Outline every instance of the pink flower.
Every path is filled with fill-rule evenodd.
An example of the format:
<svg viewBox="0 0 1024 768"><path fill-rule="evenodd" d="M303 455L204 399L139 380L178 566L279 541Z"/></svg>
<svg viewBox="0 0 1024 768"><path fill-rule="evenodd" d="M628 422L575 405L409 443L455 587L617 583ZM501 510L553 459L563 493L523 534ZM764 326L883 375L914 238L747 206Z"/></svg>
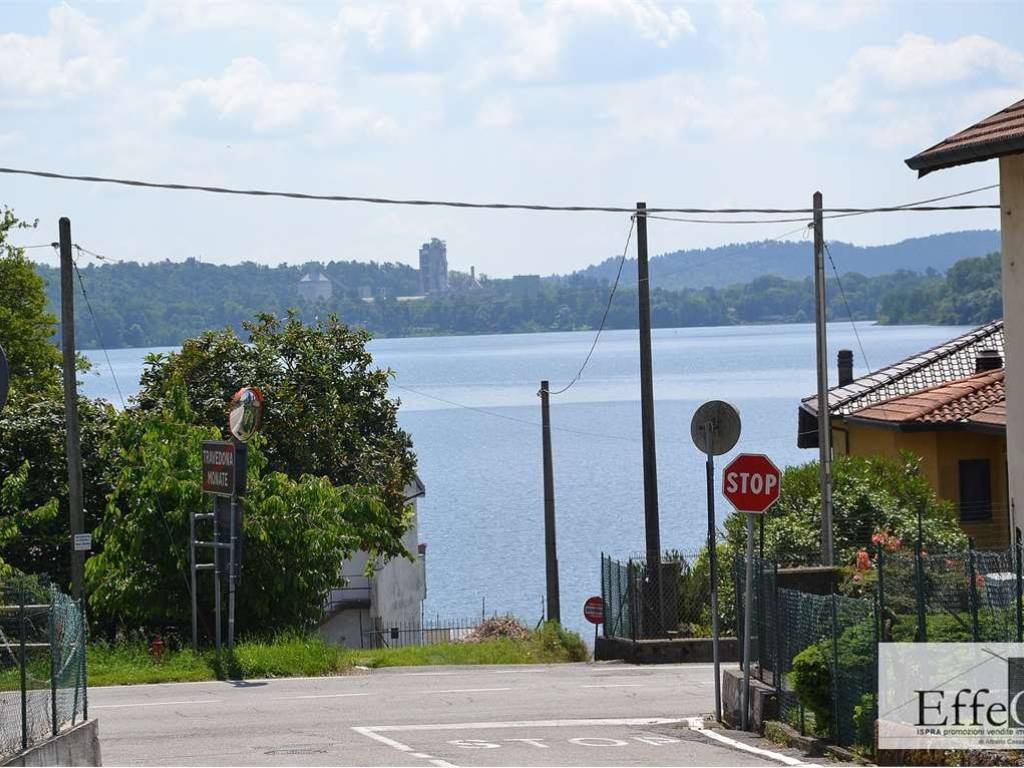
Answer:
<svg viewBox="0 0 1024 768"><path fill-rule="evenodd" d="M857 571L863 571L870 570L872 566L871 565L870 558L866 549L863 548L858 551L856 559L855 567Z"/></svg>

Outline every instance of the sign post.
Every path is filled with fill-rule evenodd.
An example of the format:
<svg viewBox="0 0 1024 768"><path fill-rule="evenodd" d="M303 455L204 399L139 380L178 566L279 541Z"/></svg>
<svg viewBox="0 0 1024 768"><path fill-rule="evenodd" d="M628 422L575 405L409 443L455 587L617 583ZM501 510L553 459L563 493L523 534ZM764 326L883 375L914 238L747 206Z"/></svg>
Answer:
<svg viewBox="0 0 1024 768"><path fill-rule="evenodd" d="M605 608L603 598L599 596L592 596L585 601L583 612L585 619L594 625L595 639L594 644L595 652L598 636L598 628L604 621L604 614Z"/></svg>
<svg viewBox="0 0 1024 768"><path fill-rule="evenodd" d="M697 448L706 454L706 485L708 516L708 544L711 606L715 701L715 716L717 721L721 721L721 681L719 647L718 573L717 564L717 532L715 516L714 456L726 453L735 446L741 432L741 421L737 409L726 401L714 400L705 403L696 411L691 421L691 437Z"/></svg>
<svg viewBox="0 0 1024 768"><path fill-rule="evenodd" d="M741 728L746 731L749 721L750 652L752 621L752 595L755 516L762 514L779 499L781 473L767 456L759 454L741 454L726 467L723 473L723 494L736 510L747 514L747 522L743 646L743 684L741 688Z"/></svg>
<svg viewBox="0 0 1024 768"><path fill-rule="evenodd" d="M6 355L2 346L0 346L0 411L2 411L7 399L9 388L9 366Z"/></svg>

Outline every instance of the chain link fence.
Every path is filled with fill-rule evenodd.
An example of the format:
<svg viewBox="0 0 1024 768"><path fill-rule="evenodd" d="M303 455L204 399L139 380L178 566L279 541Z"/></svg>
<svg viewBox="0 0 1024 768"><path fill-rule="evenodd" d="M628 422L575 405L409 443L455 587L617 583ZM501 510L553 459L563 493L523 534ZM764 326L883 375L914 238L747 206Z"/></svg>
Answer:
<svg viewBox="0 0 1024 768"><path fill-rule="evenodd" d="M87 719L86 652L86 633L83 613L80 604L55 588L31 577L0 579L0 760L58 734L62 728Z"/></svg>
<svg viewBox="0 0 1024 768"><path fill-rule="evenodd" d="M601 592L605 608L604 634L608 637L616 637L634 640L679 637L708 636L710 621L710 578L706 553L666 552L657 566L649 566L645 558L638 556L623 561L601 554Z"/></svg>

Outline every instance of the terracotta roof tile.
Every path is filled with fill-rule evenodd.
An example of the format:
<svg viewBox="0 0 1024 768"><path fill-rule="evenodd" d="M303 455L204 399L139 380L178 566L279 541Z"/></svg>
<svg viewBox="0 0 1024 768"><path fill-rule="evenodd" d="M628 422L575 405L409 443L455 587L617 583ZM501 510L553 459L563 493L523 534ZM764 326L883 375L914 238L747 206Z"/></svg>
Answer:
<svg viewBox="0 0 1024 768"><path fill-rule="evenodd" d="M887 367L858 378L849 385L833 387L828 394L830 410L834 415L847 415L871 405L971 376L976 371L976 359L982 350L993 350L1005 358L1003 321L999 319L953 339ZM812 413L817 413L817 398L811 395L802 401L804 409Z"/></svg>
<svg viewBox="0 0 1024 768"><path fill-rule="evenodd" d="M1004 155L1024 152L1024 99L951 136L905 161L908 166L923 175L938 169L991 159Z"/></svg>
<svg viewBox="0 0 1024 768"><path fill-rule="evenodd" d="M1005 376L1003 368L988 371L867 406L856 411L852 415L858 418L894 423L952 424L972 422L1005 427Z"/></svg>

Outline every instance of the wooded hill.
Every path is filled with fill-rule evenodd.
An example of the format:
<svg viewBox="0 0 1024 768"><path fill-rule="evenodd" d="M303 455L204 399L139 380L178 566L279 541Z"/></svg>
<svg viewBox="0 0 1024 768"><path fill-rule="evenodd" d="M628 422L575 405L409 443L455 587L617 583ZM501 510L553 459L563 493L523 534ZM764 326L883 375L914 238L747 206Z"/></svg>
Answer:
<svg viewBox="0 0 1024 768"><path fill-rule="evenodd" d="M484 279L481 288L467 289L468 276L451 272L451 292L413 301L398 301L396 297L416 294L419 273L407 265L334 261L320 267L333 283L333 297L313 303L302 300L297 285L308 266L216 265L189 259L183 262L119 263L85 266L80 272L90 302L76 301L76 331L80 348L172 346L207 329L233 327L263 311L282 315L293 307L305 321L335 312L347 323L366 327L377 336L396 336L586 330L597 327L607 304L609 281L588 270L542 280ZM847 300L854 318L889 323L981 323L1001 315L998 255L983 255L995 232L965 232L924 238L878 249L834 243L829 247L842 273L843 292L833 279L828 284L828 309L831 319L847 319ZM744 274L727 248L713 250L718 269L728 268L734 279L725 287L669 288L654 266L670 264L672 254L652 259L652 322L655 328L777 322L809 322L813 317L813 291L809 275L795 279L769 274L738 283L735 276ZM635 265L628 265L608 316L608 328L636 328ZM810 272L809 244L764 243L730 247L769 255L760 263L775 263L788 254ZM945 274L932 264L917 272L900 266L918 261L921 242L933 242L936 264L949 266ZM52 309L59 305L59 281L56 269L39 265ZM868 275L855 268L873 262L883 252L891 256L889 273ZM956 248L965 256L981 258L951 259ZM369 291L372 302L360 297Z"/></svg>

